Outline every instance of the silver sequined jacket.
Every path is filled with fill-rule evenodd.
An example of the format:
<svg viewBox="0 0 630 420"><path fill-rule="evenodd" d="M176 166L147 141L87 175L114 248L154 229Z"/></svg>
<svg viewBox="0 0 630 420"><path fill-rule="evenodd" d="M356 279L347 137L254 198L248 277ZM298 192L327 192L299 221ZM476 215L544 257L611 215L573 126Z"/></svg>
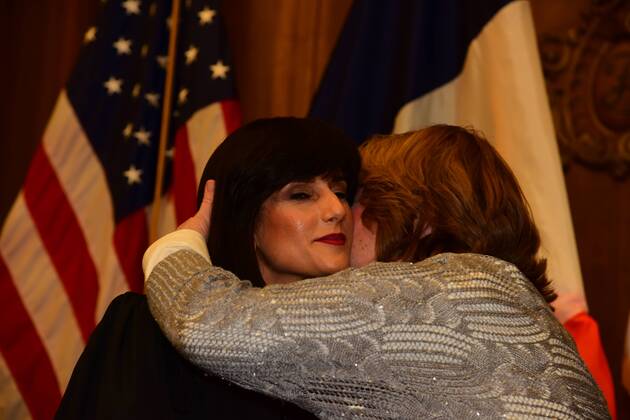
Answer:
<svg viewBox="0 0 630 420"><path fill-rule="evenodd" d="M290 284L254 288L231 273L211 265L193 251L183 250L166 257L152 270L145 287L151 310L167 337L184 356L202 368L246 387L297 403L322 418L474 418L610 418L603 397L577 353L573 341L555 318L539 293L513 265L491 257L472 254L441 254L418 263L373 263L361 269L349 269L323 279L312 279Z"/></svg>

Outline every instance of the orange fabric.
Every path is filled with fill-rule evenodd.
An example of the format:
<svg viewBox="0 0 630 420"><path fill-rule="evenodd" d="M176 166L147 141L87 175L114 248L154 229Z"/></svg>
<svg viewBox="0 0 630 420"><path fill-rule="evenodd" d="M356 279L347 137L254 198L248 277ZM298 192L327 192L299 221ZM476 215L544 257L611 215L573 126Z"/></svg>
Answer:
<svg viewBox="0 0 630 420"><path fill-rule="evenodd" d="M616 408L613 382L609 366L603 348L600 337L598 326L594 319L584 312L581 312L564 323L564 326L574 339L579 353L585 362L593 377L600 388L607 402L612 419L616 419Z"/></svg>

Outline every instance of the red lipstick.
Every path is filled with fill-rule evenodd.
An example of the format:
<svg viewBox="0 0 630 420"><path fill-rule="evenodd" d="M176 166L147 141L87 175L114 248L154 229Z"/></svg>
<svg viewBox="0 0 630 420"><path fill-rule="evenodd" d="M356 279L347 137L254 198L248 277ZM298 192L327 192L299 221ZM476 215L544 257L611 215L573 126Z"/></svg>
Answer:
<svg viewBox="0 0 630 420"><path fill-rule="evenodd" d="M316 239L316 241L321 242L332 245L341 246L345 245L346 239L346 238L345 234L341 233L338 233L334 234L330 234Z"/></svg>

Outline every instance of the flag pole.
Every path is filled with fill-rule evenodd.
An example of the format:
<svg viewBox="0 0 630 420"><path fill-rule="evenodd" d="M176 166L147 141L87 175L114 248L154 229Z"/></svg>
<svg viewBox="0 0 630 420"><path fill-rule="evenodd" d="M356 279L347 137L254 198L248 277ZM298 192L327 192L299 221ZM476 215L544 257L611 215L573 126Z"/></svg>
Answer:
<svg viewBox="0 0 630 420"><path fill-rule="evenodd" d="M152 243L157 239L157 228L159 220L165 161L165 157L166 145L168 138L170 126L171 103L175 66L177 35L179 22L180 0L172 0L172 11L170 21L170 28L166 74L163 105L162 110L160 134L157 164L156 178L153 202L149 230L149 242Z"/></svg>

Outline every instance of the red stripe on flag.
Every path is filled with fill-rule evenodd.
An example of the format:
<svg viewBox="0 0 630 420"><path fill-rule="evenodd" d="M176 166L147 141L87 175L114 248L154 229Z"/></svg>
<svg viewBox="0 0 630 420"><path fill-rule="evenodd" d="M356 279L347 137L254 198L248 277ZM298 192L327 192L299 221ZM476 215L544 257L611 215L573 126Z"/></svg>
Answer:
<svg viewBox="0 0 630 420"><path fill-rule="evenodd" d="M224 122L227 136L228 135L238 128L242 123L242 117L238 101L232 100L228 100L220 102L224 118Z"/></svg>
<svg viewBox="0 0 630 420"><path fill-rule="evenodd" d="M578 352L584 361L595 381L601 390L606 400L612 418L616 420L616 407L614 389L611 372L603 349L598 326L594 319L584 312L582 312L568 320L564 324L565 329L569 332L575 341Z"/></svg>
<svg viewBox="0 0 630 420"><path fill-rule="evenodd" d="M197 195L196 186L196 178L194 170L194 164L191 151L189 145L188 131L185 125L177 131L175 141L175 160L173 166L173 188L176 223L180 224L190 217L194 215L197 209L196 202Z"/></svg>
<svg viewBox="0 0 630 420"><path fill-rule="evenodd" d="M95 325L96 302L99 288L97 271L89 253L82 230L52 166L41 144L36 151L28 172L23 189L26 204L48 254L63 284L85 341L87 340Z"/></svg>
<svg viewBox="0 0 630 420"><path fill-rule="evenodd" d="M146 208L141 208L125 218L116 225L114 236L114 247L130 290L135 292L142 293L144 280L142 269L142 257L148 245L148 233L146 215Z"/></svg>
<svg viewBox="0 0 630 420"><path fill-rule="evenodd" d="M3 258L0 255L0 317L3 321L0 328L0 350L19 390L34 419L49 419L53 417L60 400L61 394L51 361L42 342L14 284Z"/></svg>

